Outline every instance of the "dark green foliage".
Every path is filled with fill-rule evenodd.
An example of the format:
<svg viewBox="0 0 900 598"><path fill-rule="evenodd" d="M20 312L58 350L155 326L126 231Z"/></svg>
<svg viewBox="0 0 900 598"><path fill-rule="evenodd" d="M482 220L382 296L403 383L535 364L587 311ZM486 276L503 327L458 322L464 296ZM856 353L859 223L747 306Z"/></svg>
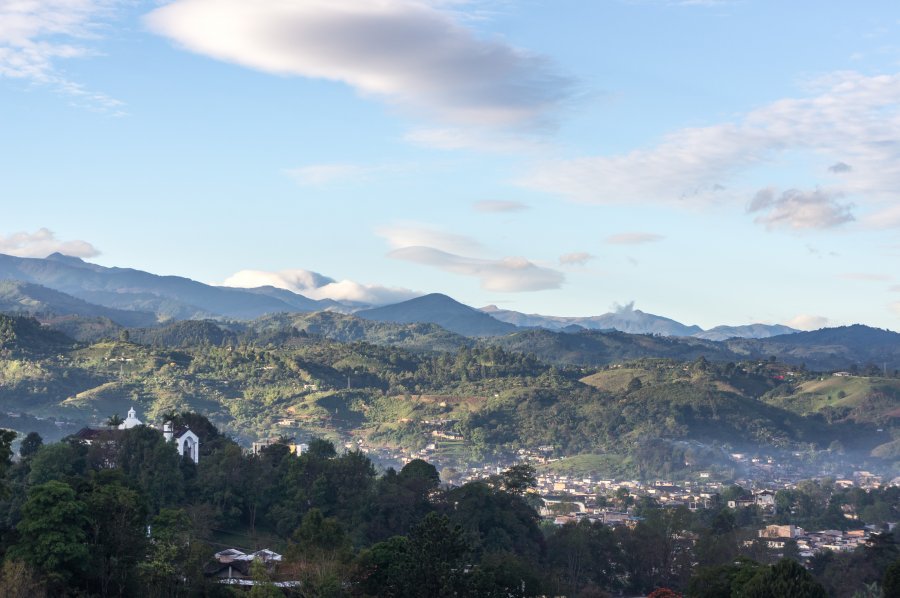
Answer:
<svg viewBox="0 0 900 598"><path fill-rule="evenodd" d="M79 500L71 486L59 481L50 481L32 488L22 509L22 521L17 525L18 542L10 548L9 555L13 558L22 560L42 573L55 587L64 587L68 581L85 570L88 562L89 552L86 544L87 536L85 531L88 525L87 506Z"/></svg>
<svg viewBox="0 0 900 598"><path fill-rule="evenodd" d="M436 489L440 483L440 476L434 466L421 459L413 459L402 468L398 475L398 482L402 485L416 493L422 497L427 497L428 493Z"/></svg>
<svg viewBox="0 0 900 598"><path fill-rule="evenodd" d="M713 518L709 527L701 532L694 548L694 552L699 564L703 566L725 565L734 561L739 551L739 542L736 519L732 511L728 509L721 509Z"/></svg>
<svg viewBox="0 0 900 598"><path fill-rule="evenodd" d="M900 560L897 560L888 567L885 572L882 581L883 598L900 598Z"/></svg>
<svg viewBox="0 0 900 598"><path fill-rule="evenodd" d="M509 351L533 354L544 362L562 365L597 366L647 357L668 358L689 361L701 356L727 361L736 357L720 343L692 338L682 338L646 335L635 335L614 331L605 332L595 331L583 331L576 333L553 332L548 330L525 330L494 339L491 341Z"/></svg>
<svg viewBox="0 0 900 598"><path fill-rule="evenodd" d="M124 477L118 470L100 471L92 477L90 488L83 498L88 519L87 536L91 567L88 576L103 596L128 594L135 591L137 579L132 574L137 565L143 561L146 549L145 510L141 494L123 485Z"/></svg>
<svg viewBox="0 0 900 598"><path fill-rule="evenodd" d="M691 578L686 593L690 598L735 598L741 595L741 591L745 584L756 575L765 569L764 565L745 558L740 558L730 563L715 566L699 567Z"/></svg>
<svg viewBox="0 0 900 598"><path fill-rule="evenodd" d="M501 474L498 481L500 482L501 488L507 492L521 496L524 496L526 492L536 487L537 483L535 476L536 472L533 466L527 463L512 466Z"/></svg>
<svg viewBox="0 0 900 598"><path fill-rule="evenodd" d="M463 572L470 549L461 528L451 523L448 517L430 513L410 532L409 549L410 568L409 573L409 587L414 590L416 596L427 597L453 596L458 593L463 586L464 578Z"/></svg>
<svg viewBox="0 0 900 598"><path fill-rule="evenodd" d="M276 442L256 455L247 454L200 416L186 412L176 417L203 432L208 445L199 467L179 459L155 429L107 430L99 443L87 447L75 442L52 443L9 467L4 479L11 496L0 504L0 545L6 552L3 574L25 588L45 584L53 595L81 592L90 595L214 595L225 590L203 576L203 567L234 530L241 530L255 544L281 551L286 559L275 572L254 566L255 593L270 596L278 579L298 580L311 596L363 595L408 598L431 596L604 596L610 593L647 594L662 586L703 598L773 595L769 589L819 597L820 584L839 597L890 578L886 571L900 556L893 534L877 534L857 552L817 556L809 563L816 580L782 563L770 568L736 556L743 537L762 523L750 519L751 529L741 529L741 515L725 509L693 514L685 508L663 508L643 496L632 506L641 519L634 528L612 528L585 520L542 531L531 501L534 472L528 465L516 465L501 474L453 488L441 487L433 465L414 459L398 473L391 469L378 478L369 459L354 450L339 455L331 442L315 439L301 457ZM839 491L822 482L799 485L792 499L813 505L897 503L897 490ZM740 487L725 491L725 495L742 495ZM760 559L770 558L763 546Z"/></svg>
<svg viewBox="0 0 900 598"><path fill-rule="evenodd" d="M690 542L683 533L691 527L692 514L684 507L674 509L656 510L648 511L644 519L630 533L617 528L620 544L624 555L623 564L629 583L630 588L636 591L649 591L658 587L683 587L689 581L692 556L689 549Z"/></svg>
<svg viewBox="0 0 900 598"><path fill-rule="evenodd" d="M489 484L481 482L471 482L461 487L450 490L444 499L445 504L453 507L448 509L447 514L466 533L473 550L478 554L498 552L510 552L536 560L544 554L544 539L539 529L537 516L533 508L519 495L493 489Z"/></svg>
<svg viewBox="0 0 900 598"><path fill-rule="evenodd" d="M43 440L37 432L30 432L22 441L20 445L19 453L22 458L28 458L35 454L43 445Z"/></svg>
<svg viewBox="0 0 900 598"><path fill-rule="evenodd" d="M45 328L35 319L27 317L10 316L0 313L0 357L4 354L15 356L46 356L54 352L72 349L73 341L61 333Z"/></svg>
<svg viewBox="0 0 900 598"><path fill-rule="evenodd" d="M5 474L11 462L12 450L12 443L16 437L15 431L0 429L0 479ZM5 491L4 486L0 482L0 497Z"/></svg>
<svg viewBox="0 0 900 598"><path fill-rule="evenodd" d="M53 480L60 481L68 481L84 473L86 465L85 456L86 452L85 448L77 444L63 443L58 443L42 446L30 460L30 472L28 476L29 485L39 485Z"/></svg>
<svg viewBox="0 0 900 598"><path fill-rule="evenodd" d="M155 512L164 507L170 507L179 503L184 494L184 479L179 470L180 457L173 444L165 442L161 432L146 426L138 426L131 429L122 431L113 461L126 477L136 483L148 500L151 512Z"/></svg>
<svg viewBox="0 0 900 598"><path fill-rule="evenodd" d="M730 348L738 352L751 352L757 355L776 354L778 359L796 363L806 363L815 369L826 370L848 369L847 355L854 355L854 363L876 363L884 365L885 360L888 368L893 369L900 365L900 347L897 333L857 324L857 325L829 328L808 332L777 336L765 339L732 339L724 343Z"/></svg>
<svg viewBox="0 0 900 598"><path fill-rule="evenodd" d="M583 520L577 523L569 523L554 531L547 540L547 554L553 577L555 594L575 593L581 589L593 585L604 588L613 589L619 587L622 557L620 546L612 530L603 524Z"/></svg>
<svg viewBox="0 0 900 598"><path fill-rule="evenodd" d="M777 563L759 572L755 575L741 587L739 595L743 598L827 598L828 594L823 586L813 578L811 574L797 562L791 559L782 559Z"/></svg>
<svg viewBox="0 0 900 598"><path fill-rule="evenodd" d="M192 348L208 346L222 347L236 345L238 341L238 334L221 327L212 321L189 320L177 322L158 328L152 328L134 329L130 331L129 340L136 343L158 347L177 348Z"/></svg>

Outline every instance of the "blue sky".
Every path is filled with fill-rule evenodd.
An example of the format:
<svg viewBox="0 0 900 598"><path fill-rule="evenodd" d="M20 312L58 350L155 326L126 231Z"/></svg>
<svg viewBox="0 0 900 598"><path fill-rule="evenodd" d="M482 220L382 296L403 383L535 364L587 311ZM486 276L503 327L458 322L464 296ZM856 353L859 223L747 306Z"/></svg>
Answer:
<svg viewBox="0 0 900 598"><path fill-rule="evenodd" d="M57 249L106 265L126 266L238 286L274 284L312 296L385 302L436 290L467 303L557 315L594 315L635 300L637 308L703 326L765 322L810 328L859 322L900 331L900 5L890 2L845 3L675 0L171 0L0 0L0 252L39 257Z"/></svg>

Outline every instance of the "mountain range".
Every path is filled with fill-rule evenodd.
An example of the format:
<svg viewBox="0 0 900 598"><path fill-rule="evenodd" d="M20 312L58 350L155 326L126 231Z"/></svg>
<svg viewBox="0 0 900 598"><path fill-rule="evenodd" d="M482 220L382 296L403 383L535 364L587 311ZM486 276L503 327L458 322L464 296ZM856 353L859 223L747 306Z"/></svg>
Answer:
<svg viewBox="0 0 900 598"><path fill-rule="evenodd" d="M209 285L183 277L158 275L130 268L105 267L55 252L46 258L23 258L0 254L0 311L23 313L42 316L99 318L125 327L148 326L173 320L249 320L276 313L307 313L329 311L352 313L365 320L398 323L430 323L469 337L481 337L505 335L524 328L538 328L566 332L585 330L615 330L635 334L647 334L721 341L731 338L761 339L798 332L786 326L761 324L741 326L718 326L709 330L638 310L632 304L603 315L583 317L564 317L522 313L491 306L475 309L442 294L430 294L392 305L363 306L330 300L314 300L288 290L268 286L249 289Z"/></svg>
<svg viewBox="0 0 900 598"><path fill-rule="evenodd" d="M22 258L0 254L0 280L13 280L42 286L103 307L121 310L150 312L156 314L158 320L213 318L252 319L268 313L319 311L342 306L338 303L330 300L317 301L280 289L265 287L254 289L241 289L208 285L186 278L174 276L161 276L129 268L110 268L89 263L77 258L55 253L45 258ZM124 324L114 316L113 321Z"/></svg>

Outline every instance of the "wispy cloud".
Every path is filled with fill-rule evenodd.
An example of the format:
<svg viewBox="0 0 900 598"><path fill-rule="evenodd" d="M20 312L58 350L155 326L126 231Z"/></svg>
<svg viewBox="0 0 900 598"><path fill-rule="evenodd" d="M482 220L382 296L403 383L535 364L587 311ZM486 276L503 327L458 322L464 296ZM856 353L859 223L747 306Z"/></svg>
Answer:
<svg viewBox="0 0 900 598"><path fill-rule="evenodd" d="M741 187L742 176L779 162L786 154L807 156L818 166L797 176L825 177L821 184L829 198L816 197L814 192L796 192L769 205L771 212L759 220L762 225L810 228L820 224L832 226L851 221L850 203L837 201L845 196L861 209L873 213L883 211L875 222L862 218L863 225L900 226L900 209L895 204L895 192L900 184L900 75L867 76L852 72L841 72L815 82L812 97L780 100L750 112L738 120L708 126L682 129L667 135L658 145L624 154L559 160L536 165L522 183L532 188L563 195L574 200L602 204L651 202L694 207L712 201L730 201L744 204L754 192ZM842 162L853 167L829 172L821 163L835 165Z"/></svg>
<svg viewBox="0 0 900 598"><path fill-rule="evenodd" d="M469 254L482 252L484 249L481 243L472 237L448 232L424 225L415 223L406 223L380 227L376 230L377 234L388 242L391 247L396 249L414 246L422 246L434 248L451 253Z"/></svg>
<svg viewBox="0 0 900 598"><path fill-rule="evenodd" d="M372 284L363 284L346 279L339 281L312 271L299 269L275 271L245 270L239 271L224 281L223 286L243 288L255 288L267 286L288 290L316 300L328 299L360 303L380 305L394 303L410 299L422 294L408 289Z"/></svg>
<svg viewBox="0 0 900 598"><path fill-rule="evenodd" d="M806 331L817 330L828 326L829 322L828 318L821 316L805 314L800 314L789 320L785 324L790 327Z"/></svg>
<svg viewBox="0 0 900 598"><path fill-rule="evenodd" d="M1 0L0 5L0 76L28 81L35 84L43 85L71 97L77 103L89 108L122 114L122 102L102 93L93 91L63 75L56 65L59 61L90 56L95 53L91 46L96 39L104 21L112 16L121 0Z"/></svg>
<svg viewBox="0 0 900 598"><path fill-rule="evenodd" d="M848 280L865 281L870 281L874 282L881 281L889 281L892 277L884 274L861 272L849 272L847 273L843 273L839 275L840 278Z"/></svg>
<svg viewBox="0 0 900 598"><path fill-rule="evenodd" d="M389 257L433 267L456 274L478 278L483 289L492 291L509 292L533 291L559 288L565 279L561 272L532 262L523 257L506 257L497 259L483 256L488 251L474 238L444 231L415 223L382 227L376 230L377 234L386 240L393 250L388 253Z"/></svg>
<svg viewBox="0 0 900 598"><path fill-rule="evenodd" d="M418 128L410 131L404 135L404 140L415 145L428 148L442 150L472 150L490 153L529 153L548 148L549 144L544 137L520 131L500 130L493 129L487 130L481 127L452 127L450 128Z"/></svg>
<svg viewBox="0 0 900 598"><path fill-rule="evenodd" d="M389 257L434 267L451 273L478 278L483 289L498 292L520 292L545 290L559 288L564 281L564 276L561 272L548 268L539 266L522 257L510 257L499 259L488 259L476 258L449 253L431 247L413 246L394 250L389 253Z"/></svg>
<svg viewBox="0 0 900 598"><path fill-rule="evenodd" d="M748 207L748 213L760 213L754 220L770 229L779 228L804 229L823 229L835 227L855 219L851 211L854 205L838 201L843 197L842 193L819 189L808 192L796 189L791 189L778 194L774 188L767 188L757 192Z"/></svg>
<svg viewBox="0 0 900 598"><path fill-rule="evenodd" d="M900 316L900 302L893 302L888 306L891 311L895 314L899 316Z"/></svg>
<svg viewBox="0 0 900 598"><path fill-rule="evenodd" d="M609 244L624 245L631 245L651 243L660 241L666 238L662 235L653 233L631 232L611 235L605 238L605 243Z"/></svg>
<svg viewBox="0 0 900 598"><path fill-rule="evenodd" d="M20 257L43 258L56 252L75 257L88 258L97 256L101 253L90 243L80 240L65 241L58 239L54 233L46 228L41 228L32 233L26 232L17 232L4 236L0 234L0 254L6 254Z"/></svg>
<svg viewBox="0 0 900 598"><path fill-rule="evenodd" d="M863 218L863 222L868 228L877 229L887 229L900 227L900 204L890 206L872 213Z"/></svg>
<svg viewBox="0 0 900 598"><path fill-rule="evenodd" d="M298 184L304 186L324 186L332 184L358 183L368 180L378 173L393 169L389 167L376 165L366 165L343 163L332 163L328 164L314 164L285 170L284 172Z"/></svg>
<svg viewBox="0 0 900 598"><path fill-rule="evenodd" d="M266 72L332 80L348 84L361 93L455 123L498 126L541 126L552 120L554 111L571 96L573 84L545 58L516 48L496 38L483 39L458 16L462 6L449 10L441 4L409 0L306 0L302 2L227 0L176 0L146 15L148 27L194 52Z"/></svg>
<svg viewBox="0 0 900 598"><path fill-rule="evenodd" d="M473 203L473 210L484 213L502 213L519 212L527 210L531 207L524 203L517 201L493 200L484 200Z"/></svg>
<svg viewBox="0 0 900 598"><path fill-rule="evenodd" d="M586 252L574 252L561 255L558 262L562 265L579 266L583 266L587 264L587 262L596 258L596 256Z"/></svg>

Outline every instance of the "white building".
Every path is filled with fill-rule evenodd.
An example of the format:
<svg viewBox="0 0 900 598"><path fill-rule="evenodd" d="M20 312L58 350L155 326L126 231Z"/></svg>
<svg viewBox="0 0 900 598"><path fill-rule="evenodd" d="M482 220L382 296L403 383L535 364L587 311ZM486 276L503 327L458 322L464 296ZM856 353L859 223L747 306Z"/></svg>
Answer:
<svg viewBox="0 0 900 598"><path fill-rule="evenodd" d="M164 437L167 442L175 442L179 455L190 457L195 463L199 463L199 448L200 444L199 437L187 427L181 427L174 429L171 421L164 422L163 431Z"/></svg>
<svg viewBox="0 0 900 598"><path fill-rule="evenodd" d="M128 415L124 422L117 427L121 430L127 429L131 429L135 427L143 424L136 416L136 412L133 407L128 411Z"/></svg>

